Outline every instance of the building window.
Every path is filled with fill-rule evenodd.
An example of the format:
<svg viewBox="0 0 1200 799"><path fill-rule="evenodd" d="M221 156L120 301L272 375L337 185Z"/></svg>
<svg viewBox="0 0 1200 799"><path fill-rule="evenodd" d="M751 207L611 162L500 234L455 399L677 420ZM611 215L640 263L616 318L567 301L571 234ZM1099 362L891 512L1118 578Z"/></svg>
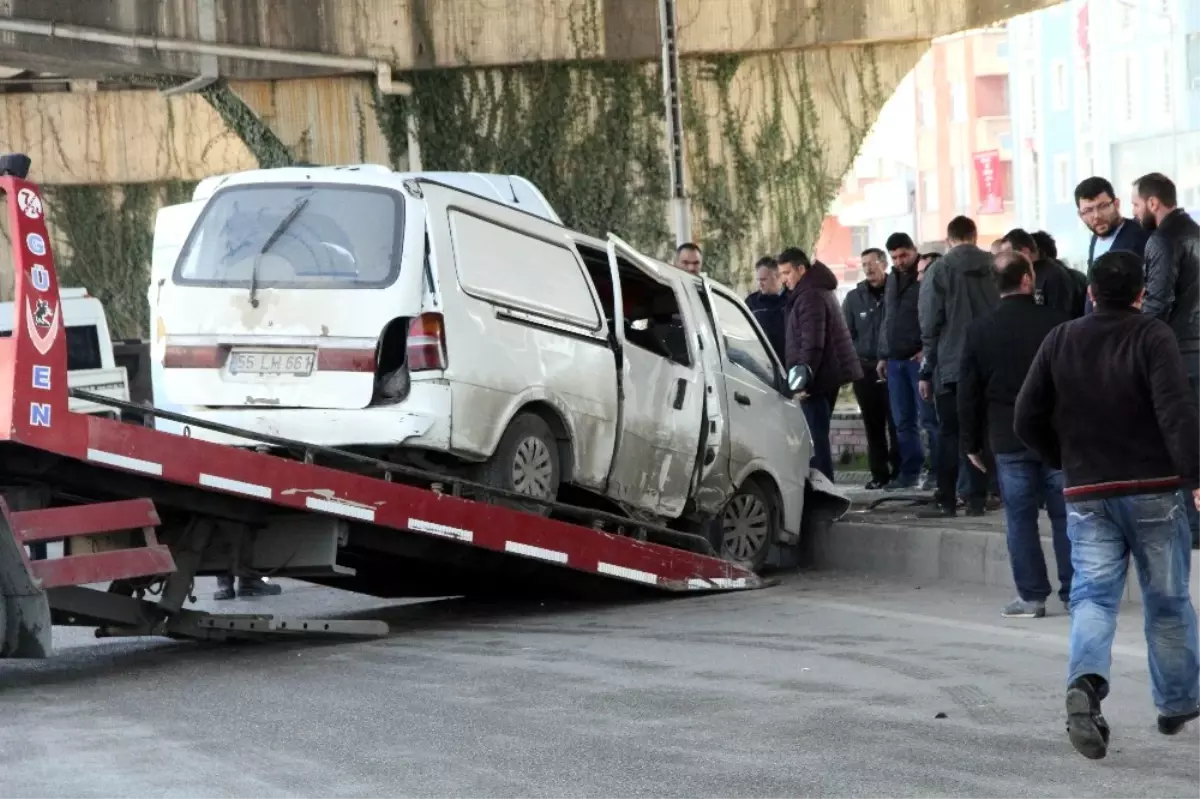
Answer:
<svg viewBox="0 0 1200 799"><path fill-rule="evenodd" d="M927 212L937 212L939 208L938 185L936 172L924 172L921 176L921 190L923 210Z"/></svg>
<svg viewBox="0 0 1200 799"><path fill-rule="evenodd" d="M1094 152L1094 145L1089 141L1085 141L1080 144L1079 153L1079 169L1080 175L1086 175L1090 176L1095 174Z"/></svg>
<svg viewBox="0 0 1200 799"><path fill-rule="evenodd" d="M1120 119L1126 125L1132 124L1135 118L1134 87L1136 86L1134 78L1134 63L1132 55L1126 54L1121 57L1119 68L1118 82Z"/></svg>
<svg viewBox="0 0 1200 799"><path fill-rule="evenodd" d="M951 121L957 123L965 122L967 119L967 108L965 86L962 82L953 82L950 88Z"/></svg>
<svg viewBox="0 0 1200 799"><path fill-rule="evenodd" d="M927 88L919 90L919 110L918 108L920 127L935 127L936 107L935 98L933 90Z"/></svg>
<svg viewBox="0 0 1200 799"><path fill-rule="evenodd" d="M1066 109L1069 103L1070 91L1067 66L1065 60L1059 59L1052 64L1051 71L1051 94L1052 106L1055 111L1061 111Z"/></svg>
<svg viewBox="0 0 1200 799"><path fill-rule="evenodd" d="M1093 101L1091 89L1090 75L1087 67L1079 67L1075 73L1075 96L1077 100L1077 112L1083 128L1090 129L1093 116Z"/></svg>
<svg viewBox="0 0 1200 799"><path fill-rule="evenodd" d="M1173 120L1174 116L1174 64L1171 51L1168 47L1162 51L1162 80L1161 111L1163 124L1169 128L1174 128Z"/></svg>
<svg viewBox="0 0 1200 799"><path fill-rule="evenodd" d="M1053 163L1053 180L1054 200L1058 203L1071 203L1073 196L1073 188L1071 178L1071 160L1070 155L1057 155Z"/></svg>
<svg viewBox="0 0 1200 799"><path fill-rule="evenodd" d="M969 187L970 189L969 173L965 167L957 166L953 168L953 175L955 194L955 213L967 213L969 204Z"/></svg>
<svg viewBox="0 0 1200 799"><path fill-rule="evenodd" d="M1026 88L1025 95L1023 99L1029 109L1030 129L1031 136L1036 138L1039 132L1040 127L1039 98L1037 88L1037 74L1031 71L1026 78Z"/></svg>

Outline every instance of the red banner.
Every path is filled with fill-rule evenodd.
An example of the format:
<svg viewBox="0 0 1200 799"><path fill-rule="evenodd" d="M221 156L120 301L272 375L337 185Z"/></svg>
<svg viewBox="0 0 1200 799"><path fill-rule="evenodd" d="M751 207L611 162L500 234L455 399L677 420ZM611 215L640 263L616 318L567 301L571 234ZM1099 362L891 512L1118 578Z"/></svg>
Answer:
<svg viewBox="0 0 1200 799"><path fill-rule="evenodd" d="M999 150L991 150L973 154L979 197L978 214L999 214L1004 212L1004 189Z"/></svg>

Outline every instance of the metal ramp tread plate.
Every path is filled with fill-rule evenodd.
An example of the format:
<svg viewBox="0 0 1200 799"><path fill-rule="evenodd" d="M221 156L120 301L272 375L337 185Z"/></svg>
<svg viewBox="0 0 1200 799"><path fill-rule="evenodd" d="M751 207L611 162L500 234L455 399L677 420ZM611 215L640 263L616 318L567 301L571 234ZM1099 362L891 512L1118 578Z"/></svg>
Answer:
<svg viewBox="0 0 1200 799"><path fill-rule="evenodd" d="M0 439L103 467L146 476L157 480L243 497L277 506L329 515L456 542L670 592L742 590L761 587L762 581L755 573L724 560L480 502L463 499L376 478L167 433L129 423L69 412L66 359L59 288L44 220L44 207L35 184L10 176L2 176L0 187L7 195L16 280L14 335L0 341L0 398Z"/></svg>

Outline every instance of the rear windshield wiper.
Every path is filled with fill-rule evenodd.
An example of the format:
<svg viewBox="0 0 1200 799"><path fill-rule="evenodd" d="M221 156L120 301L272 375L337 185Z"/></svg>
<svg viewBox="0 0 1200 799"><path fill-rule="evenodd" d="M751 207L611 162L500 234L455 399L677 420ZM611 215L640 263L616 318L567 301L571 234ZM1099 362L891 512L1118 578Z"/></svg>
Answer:
<svg viewBox="0 0 1200 799"><path fill-rule="evenodd" d="M259 304L257 297L257 276L259 264L263 255L275 244L307 204L311 196L311 194L300 199L280 222L272 232L256 255L252 267L250 282L249 302L253 308L257 308Z"/></svg>

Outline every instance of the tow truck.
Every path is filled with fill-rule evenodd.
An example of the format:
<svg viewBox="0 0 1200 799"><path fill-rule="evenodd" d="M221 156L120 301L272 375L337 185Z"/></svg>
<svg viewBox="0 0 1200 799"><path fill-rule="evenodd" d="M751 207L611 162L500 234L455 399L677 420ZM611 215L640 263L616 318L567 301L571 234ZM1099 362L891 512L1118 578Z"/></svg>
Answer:
<svg viewBox="0 0 1200 799"><path fill-rule="evenodd" d="M389 632L382 621L290 618L265 614L212 614L188 608L197 576L234 573L285 576L383 597L509 596L517 595L593 597L753 590L767 584L756 572L718 557L709 540L699 535L599 511L545 501L543 514L508 506L514 499L528 506L529 497L465 482L431 482L429 474L347 451L252 433L70 386L62 301L45 222L45 203L37 186L25 178L29 161L12 166L11 156L0 159L0 188L6 198L15 277L13 335L0 339L0 657L47 657L52 651L53 625L93 626L97 636L160 636L185 639L256 639L296 636L374 637ZM161 431L123 419L155 417L261 442L261 449L236 447ZM62 542L62 556L32 560L26 547L39 542ZM117 410L111 415L78 412L83 402Z"/></svg>

